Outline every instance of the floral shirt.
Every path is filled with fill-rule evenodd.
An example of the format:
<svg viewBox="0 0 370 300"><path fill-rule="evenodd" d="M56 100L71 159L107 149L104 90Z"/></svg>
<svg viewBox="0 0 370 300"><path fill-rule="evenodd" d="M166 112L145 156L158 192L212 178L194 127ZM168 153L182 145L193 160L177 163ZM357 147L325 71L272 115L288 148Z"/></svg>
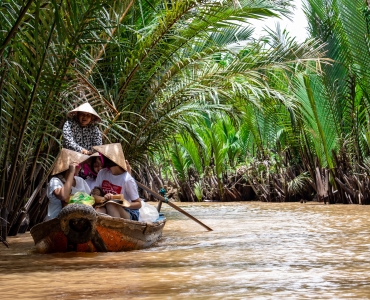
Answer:
<svg viewBox="0 0 370 300"><path fill-rule="evenodd" d="M82 149L85 149L91 151L93 146L102 145L102 136L98 126L93 124L85 127L81 127L77 120L72 119L66 121L63 127L63 147L80 153Z"/></svg>

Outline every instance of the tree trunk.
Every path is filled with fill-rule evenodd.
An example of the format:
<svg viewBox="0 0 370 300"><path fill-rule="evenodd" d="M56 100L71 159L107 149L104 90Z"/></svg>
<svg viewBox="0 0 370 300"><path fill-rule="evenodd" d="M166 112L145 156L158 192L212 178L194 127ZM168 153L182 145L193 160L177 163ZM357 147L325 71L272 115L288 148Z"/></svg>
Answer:
<svg viewBox="0 0 370 300"><path fill-rule="evenodd" d="M2 240L6 241L7 233L7 209L4 207L0 209L0 236L2 239Z"/></svg>

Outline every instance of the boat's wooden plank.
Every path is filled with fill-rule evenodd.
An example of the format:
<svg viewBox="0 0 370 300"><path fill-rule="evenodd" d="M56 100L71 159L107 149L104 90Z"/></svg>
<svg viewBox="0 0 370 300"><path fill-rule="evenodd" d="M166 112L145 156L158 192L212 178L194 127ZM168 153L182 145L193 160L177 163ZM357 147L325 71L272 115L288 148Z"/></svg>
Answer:
<svg viewBox="0 0 370 300"><path fill-rule="evenodd" d="M57 232L61 230L60 227L60 223L59 219L55 218L38 224L32 227L30 231L31 234L36 244L42 239L46 237L46 236L50 236L53 232Z"/></svg>

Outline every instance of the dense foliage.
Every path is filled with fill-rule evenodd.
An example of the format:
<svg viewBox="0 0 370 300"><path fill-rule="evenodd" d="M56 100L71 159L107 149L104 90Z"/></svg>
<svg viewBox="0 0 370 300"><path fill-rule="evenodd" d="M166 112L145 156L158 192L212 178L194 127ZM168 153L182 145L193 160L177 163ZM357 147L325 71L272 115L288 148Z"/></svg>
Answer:
<svg viewBox="0 0 370 300"><path fill-rule="evenodd" d="M300 65L302 57L300 50L307 51L305 45L299 45L284 31L269 32L265 39L249 45L239 53L255 63L261 56L265 63L265 55L273 52L284 53L284 57L292 56L290 64L283 59L284 67L276 68L269 66L268 73L250 64L251 70L264 80L269 89L269 96L257 89L255 85L247 91L248 97L233 95L231 119L217 118L198 127L192 126L196 135L182 134L174 141L170 155L180 183L177 187L189 199L194 199L200 185L204 192L199 199L243 199L235 188L236 183L252 186L260 199L268 201L285 201L289 199L311 199L315 196L333 203L369 203L368 185L369 163L369 67L369 7L367 1L341 1L307 0L305 10L309 23L309 31L317 43L314 48L325 53L325 59L319 59L313 64ZM247 77L240 76L241 83L249 82ZM187 188L188 182L193 182L193 190ZM230 172L241 175L230 179ZM209 186L210 176L217 182ZM226 197L229 191L234 193L233 197ZM218 191L208 192L217 185ZM294 67L294 72L289 72L288 66ZM224 59L223 64L228 66L229 60ZM250 74L250 70L244 70L243 75ZM231 86L230 93L237 88ZM274 63L281 60L273 58ZM294 56L301 58L294 61Z"/></svg>
<svg viewBox="0 0 370 300"><path fill-rule="evenodd" d="M138 177L157 188L173 185L182 200L222 199L226 200L247 199L237 184L250 185L262 201L296 199L316 192L325 196L317 184L332 182L329 193L337 189L334 168L343 163L353 173L366 169L369 150L368 46L369 10L367 2L360 0L307 0L306 10L313 39L300 44L279 29L266 33L266 38L252 39L253 27L250 20L290 14L291 0L221 0L217 1L171 0L76 1L8 0L2 2L0 8L0 95L1 99L0 190L0 216L3 221L1 229L2 236L16 232L27 214L32 225L42 220L47 204L45 185L53 163L60 150L61 130L68 110L88 100L103 118L101 126L105 143L120 142ZM348 198L358 199L356 192ZM332 171L325 176L325 167Z"/></svg>
<svg viewBox="0 0 370 300"><path fill-rule="evenodd" d="M1 218L8 221L5 231L18 226L27 212L34 223L40 221L47 204L44 187L53 163L60 148L61 127L65 119L66 112L87 99L103 117L102 129L106 143L121 141L126 155L136 167L146 164L146 156L160 149L173 133L184 131L189 123L205 112L224 109L231 95L223 90L223 85L231 83L236 74L244 70L234 63L229 80L221 65L215 63L215 57L232 52L226 46L250 39L251 30L247 20L288 13L288 1L158 1L52 1L30 0L26 2L10 0L1 3L0 20L2 25L0 33L1 75L0 85L1 95L1 136L0 157L1 165L0 192ZM36 198L39 205L33 205Z"/></svg>

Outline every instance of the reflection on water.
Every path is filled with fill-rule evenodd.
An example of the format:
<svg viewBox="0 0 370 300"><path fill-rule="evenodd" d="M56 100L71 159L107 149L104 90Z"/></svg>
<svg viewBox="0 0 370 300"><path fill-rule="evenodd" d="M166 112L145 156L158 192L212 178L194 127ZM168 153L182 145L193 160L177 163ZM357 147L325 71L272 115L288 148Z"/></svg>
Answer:
<svg viewBox="0 0 370 300"><path fill-rule="evenodd" d="M207 232L203 227L168 207L162 207L168 219L161 241L150 249L137 251L116 253L71 253L42 255L34 252L32 237L28 233L9 239L10 250L0 244L0 299L202 299L370 299L370 206L319 205L294 203L271 204L256 202L238 203L216 203L180 204L183 208L213 228L214 232Z"/></svg>

